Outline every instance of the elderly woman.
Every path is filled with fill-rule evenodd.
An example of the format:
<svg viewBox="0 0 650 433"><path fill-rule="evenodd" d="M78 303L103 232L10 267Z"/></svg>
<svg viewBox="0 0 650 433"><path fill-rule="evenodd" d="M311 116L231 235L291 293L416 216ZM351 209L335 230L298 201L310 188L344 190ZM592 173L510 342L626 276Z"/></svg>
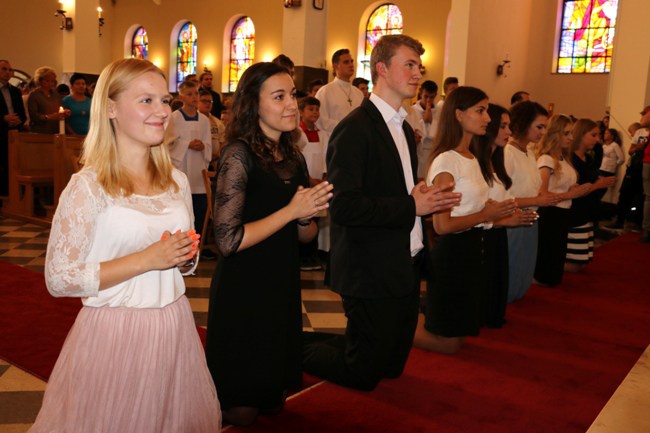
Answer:
<svg viewBox="0 0 650 433"><path fill-rule="evenodd" d="M31 92L28 98L27 103L30 121L30 132L41 133L55 134L59 132L59 121L70 116L70 110L60 110L63 104L60 95L56 92L57 78L56 73L52 68L46 67L40 67L35 71L34 80L37 85L36 89Z"/></svg>

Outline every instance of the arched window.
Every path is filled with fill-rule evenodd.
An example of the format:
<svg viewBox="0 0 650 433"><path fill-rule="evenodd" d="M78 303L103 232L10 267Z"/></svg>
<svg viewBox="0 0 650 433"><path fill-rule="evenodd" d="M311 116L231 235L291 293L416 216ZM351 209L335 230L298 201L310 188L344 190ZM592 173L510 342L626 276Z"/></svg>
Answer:
<svg viewBox="0 0 650 433"><path fill-rule="evenodd" d="M255 51L255 28L252 19L248 17L243 17L234 24L231 34L230 45L230 56L229 79L228 88L229 92L234 92L242 74L253 63Z"/></svg>
<svg viewBox="0 0 650 433"><path fill-rule="evenodd" d="M197 34L195 26L190 22L188 22L183 25L178 34L177 51L177 69L176 80L177 88L187 75L196 74L197 45Z"/></svg>
<svg viewBox="0 0 650 433"><path fill-rule="evenodd" d="M135 31L133 35L131 47L131 58L141 59L148 60L148 36L146 31L144 27L140 26Z"/></svg>
<svg viewBox="0 0 650 433"><path fill-rule="evenodd" d="M403 27L402 14L397 5L388 3L380 6L371 13L366 26L365 43L364 52L360 61L362 65L361 76L371 81L370 59L372 50L377 42L383 35L392 34L403 34Z"/></svg>
<svg viewBox="0 0 650 433"><path fill-rule="evenodd" d="M610 71L612 56L618 0L564 0L562 4L563 9L556 68L557 73L606 73Z"/></svg>

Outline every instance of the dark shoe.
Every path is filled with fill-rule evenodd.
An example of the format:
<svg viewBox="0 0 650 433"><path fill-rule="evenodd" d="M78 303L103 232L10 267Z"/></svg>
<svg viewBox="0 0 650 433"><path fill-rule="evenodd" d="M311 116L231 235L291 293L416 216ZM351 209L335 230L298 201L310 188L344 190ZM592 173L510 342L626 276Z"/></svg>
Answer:
<svg viewBox="0 0 650 433"><path fill-rule="evenodd" d="M303 258L301 261L300 268L301 271L312 271L321 270L322 268L317 258L307 257L307 258Z"/></svg>
<svg viewBox="0 0 650 433"><path fill-rule="evenodd" d="M204 260L215 260L217 257L217 255L211 250L207 248L204 248L201 253L200 258Z"/></svg>
<svg viewBox="0 0 650 433"><path fill-rule="evenodd" d="M617 230L622 230L624 227L623 223L615 222L615 223L608 225L603 226L604 229Z"/></svg>

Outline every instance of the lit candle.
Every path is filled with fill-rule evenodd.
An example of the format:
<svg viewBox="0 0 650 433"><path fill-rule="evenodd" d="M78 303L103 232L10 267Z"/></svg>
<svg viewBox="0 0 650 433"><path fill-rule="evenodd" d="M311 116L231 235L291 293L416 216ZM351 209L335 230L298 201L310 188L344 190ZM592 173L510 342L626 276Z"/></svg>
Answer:
<svg viewBox="0 0 650 433"><path fill-rule="evenodd" d="M59 125L59 134L64 135L65 133L65 119L60 116ZM64 114L64 109L61 105L58 111L60 115Z"/></svg>
<svg viewBox="0 0 650 433"><path fill-rule="evenodd" d="M98 14L98 18L102 18L102 13L103 9L100 7L97 8Z"/></svg>

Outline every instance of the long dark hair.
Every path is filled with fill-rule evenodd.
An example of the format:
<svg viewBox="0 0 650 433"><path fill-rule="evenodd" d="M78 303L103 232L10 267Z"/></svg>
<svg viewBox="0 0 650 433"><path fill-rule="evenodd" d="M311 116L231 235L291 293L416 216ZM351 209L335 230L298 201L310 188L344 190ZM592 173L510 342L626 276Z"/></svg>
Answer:
<svg viewBox="0 0 650 433"><path fill-rule="evenodd" d="M287 69L274 63L264 62L252 65L244 72L238 84L233 100L231 119L226 129L227 142L242 141L246 142L255 156L259 159L263 166L268 168L275 163L274 149L277 147L284 160L299 160L299 151L294 144L299 133L297 129L290 132L282 132L278 143L271 139L264 134L259 124L259 99L262 86L267 79L278 74L288 74Z"/></svg>
<svg viewBox="0 0 650 433"><path fill-rule="evenodd" d="M493 173L495 173L500 181L505 187L506 190L512 186L512 181L505 168L504 159L504 151L502 147L497 146L492 150L500 129L502 114L510 115L509 111L504 107L490 103L487 111L491 119L484 136L479 136L477 140L472 143L471 150L478 160L481 170L483 176L488 185L492 186L494 181Z"/></svg>
<svg viewBox="0 0 650 433"><path fill-rule="evenodd" d="M607 131L612 135L613 141L614 142L618 144L620 146L622 146L622 140L620 134L618 130L614 128L608 128Z"/></svg>
<svg viewBox="0 0 650 433"><path fill-rule="evenodd" d="M446 98L441 111L438 130L433 145L433 150L428 162L430 164L438 155L447 151L455 149L459 144L463 136L463 131L461 126L456 117L456 109L464 111L484 100L488 98L487 94L478 88L466 86L462 86L457 88Z"/></svg>

